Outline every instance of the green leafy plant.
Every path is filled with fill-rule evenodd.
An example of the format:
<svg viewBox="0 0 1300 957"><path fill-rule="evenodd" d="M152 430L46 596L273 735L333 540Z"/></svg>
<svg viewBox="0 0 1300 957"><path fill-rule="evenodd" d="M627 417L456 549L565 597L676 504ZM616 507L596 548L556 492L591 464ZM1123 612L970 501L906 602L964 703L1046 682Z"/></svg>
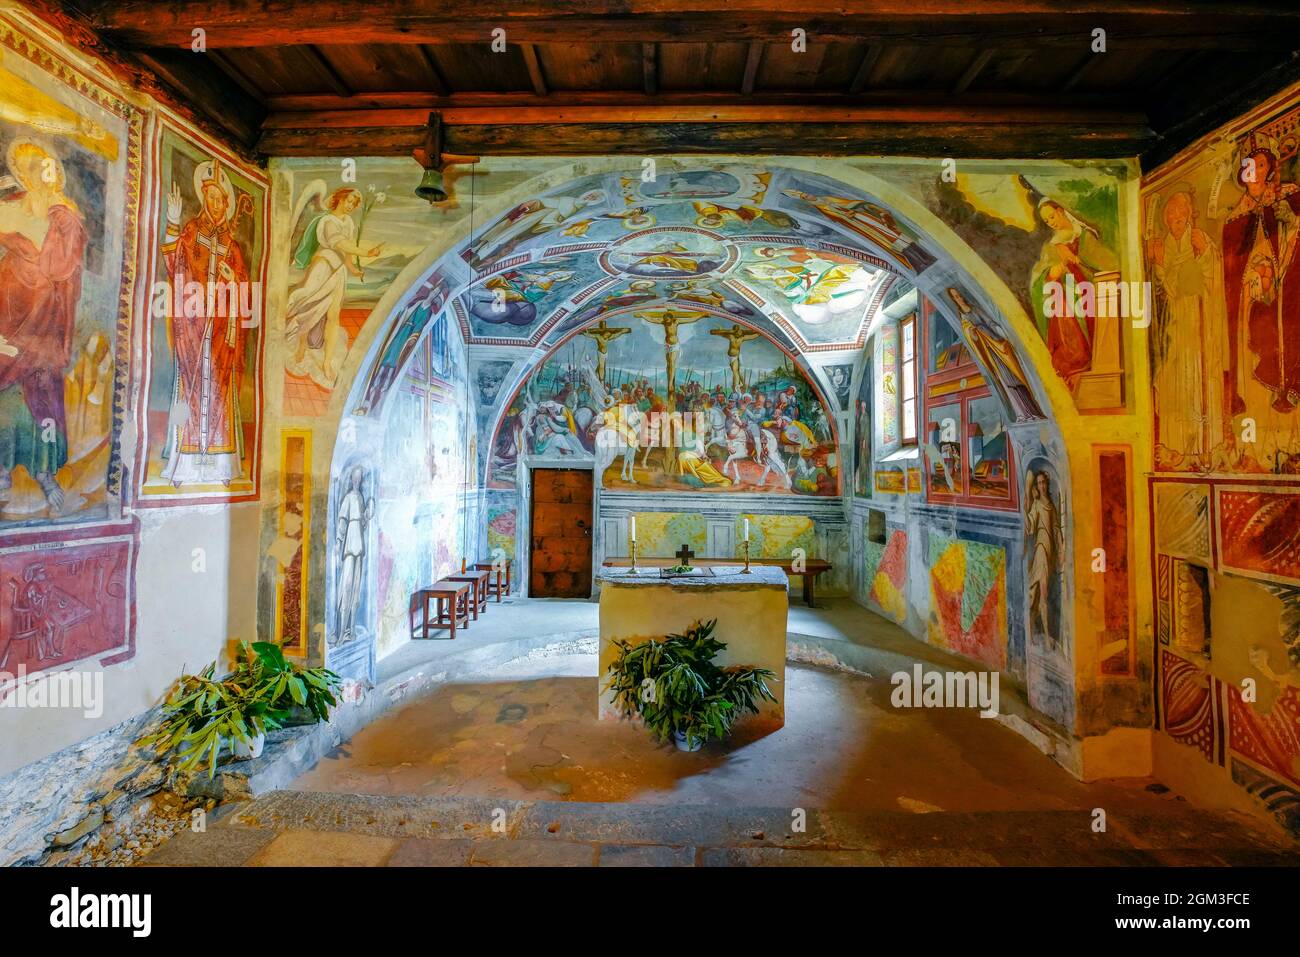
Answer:
<svg viewBox="0 0 1300 957"><path fill-rule="evenodd" d="M294 705L306 710L318 721L328 721L329 709L338 703L334 693L342 682L334 672L324 668L307 669L287 659L279 645L269 642L241 643L241 657L231 677L250 688L253 701L267 703L268 711L276 722L272 727L280 727L285 717Z"/></svg>
<svg viewBox="0 0 1300 957"><path fill-rule="evenodd" d="M777 701L766 683L777 679L771 670L739 667L719 668L713 661L727 645L712 636L717 620L693 623L684 634L667 636L663 641L650 640L634 646L625 640L613 642L619 653L610 668L610 680L605 689L613 692L615 705L627 716L637 715L662 742L679 733L693 750L699 742L727 737L736 719L746 713L757 713L760 700Z"/></svg>
<svg viewBox="0 0 1300 957"><path fill-rule="evenodd" d="M216 661L196 675L182 675L163 705L163 717L158 727L136 743L159 750L178 752L180 770L189 770L206 762L209 777L213 777L223 747L236 740L251 748L255 737L283 726L294 704L306 709L318 721L328 720L329 708L338 704L334 694L342 680L326 668L307 669L286 659L280 646L269 642L240 643L240 657L231 673L221 680L215 679Z"/></svg>
<svg viewBox="0 0 1300 957"><path fill-rule="evenodd" d="M694 571L694 567L689 565L680 564L667 569L671 572L677 574L683 574L689 572Z"/></svg>

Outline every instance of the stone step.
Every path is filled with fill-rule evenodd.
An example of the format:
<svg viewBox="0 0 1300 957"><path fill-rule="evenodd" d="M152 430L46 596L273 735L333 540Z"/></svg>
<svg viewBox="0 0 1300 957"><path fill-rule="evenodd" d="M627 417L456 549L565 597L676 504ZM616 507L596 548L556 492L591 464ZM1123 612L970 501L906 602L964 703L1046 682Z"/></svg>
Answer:
<svg viewBox="0 0 1300 957"><path fill-rule="evenodd" d="M1113 821L1103 834L1092 831L1092 816L1087 810L917 813L661 804L516 801L467 797L391 796L280 790L228 811L204 833L183 832L144 861L152 865L267 863L294 863L295 857L346 864L521 865L669 865L1076 864L1225 863L1294 864L1297 859L1224 816L1182 807L1157 819Z"/></svg>

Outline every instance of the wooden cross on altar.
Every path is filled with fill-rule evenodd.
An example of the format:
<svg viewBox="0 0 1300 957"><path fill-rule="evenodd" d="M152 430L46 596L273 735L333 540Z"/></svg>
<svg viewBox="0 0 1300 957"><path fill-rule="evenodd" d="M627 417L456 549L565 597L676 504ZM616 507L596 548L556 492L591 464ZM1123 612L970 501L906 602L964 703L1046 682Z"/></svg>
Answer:
<svg viewBox="0 0 1300 957"><path fill-rule="evenodd" d="M679 550L675 553L676 557L680 559L680 564L684 566L689 566L691 559L695 558L695 553L684 543Z"/></svg>

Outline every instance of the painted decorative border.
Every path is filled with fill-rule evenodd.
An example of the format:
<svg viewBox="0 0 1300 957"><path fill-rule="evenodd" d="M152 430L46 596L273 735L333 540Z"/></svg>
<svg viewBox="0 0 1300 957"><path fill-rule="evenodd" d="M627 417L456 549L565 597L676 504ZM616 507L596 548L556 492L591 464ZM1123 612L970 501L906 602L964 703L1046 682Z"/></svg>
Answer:
<svg viewBox="0 0 1300 957"><path fill-rule="evenodd" d="M286 429L281 432L278 526L279 540L298 539L295 557L297 561L297 631L290 632L291 618L285 600L288 582L295 571L291 560L277 577L275 605L275 639L287 653L299 656L307 655L310 623L308 612L310 565L312 491L312 432L304 429ZM302 473L296 476L301 482L301 488L295 492L289 488L290 447L296 443L300 446ZM300 520L298 535L292 535L287 527L293 505Z"/></svg>
<svg viewBox="0 0 1300 957"><path fill-rule="evenodd" d="M1254 579L1300 586L1300 522L1294 519L1300 508L1300 488L1249 484L1245 485L1215 485L1214 490L1214 524L1216 539L1219 544L1217 557L1218 569L1223 572L1237 574ZM1271 499L1276 507L1271 517L1272 527L1290 533L1290 539L1279 546L1270 568L1263 562L1254 566L1232 561L1233 543L1248 539L1257 540L1257 536L1247 534L1234 528L1224 529L1224 498L1242 494L1254 494ZM1245 522L1251 524L1259 511Z"/></svg>

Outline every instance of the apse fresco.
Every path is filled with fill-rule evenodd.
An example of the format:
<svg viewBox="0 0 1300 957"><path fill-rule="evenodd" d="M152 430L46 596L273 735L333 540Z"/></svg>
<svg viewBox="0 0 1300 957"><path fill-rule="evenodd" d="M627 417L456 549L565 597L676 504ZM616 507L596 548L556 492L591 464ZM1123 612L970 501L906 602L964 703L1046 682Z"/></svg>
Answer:
<svg viewBox="0 0 1300 957"><path fill-rule="evenodd" d="M649 178L619 172L585 177L551 193L520 203L486 228L462 251L461 259L476 274L470 287L454 301L455 314L470 344L550 344L569 331L627 307L654 302L699 308L748 320L793 347L861 347L865 320L892 281L894 268L921 269L933 262L908 227L898 223L886 209L861 196L847 197L815 175L733 166L686 169L664 160Z"/></svg>
<svg viewBox="0 0 1300 957"><path fill-rule="evenodd" d="M265 181L210 144L164 126L159 148L162 201L154 273L155 288L148 331L148 399L143 425L147 438L140 476L141 504L183 501L247 500L258 495L262 417L263 291L266 252ZM209 291L197 303L187 297L193 288Z"/></svg>
<svg viewBox="0 0 1300 957"><path fill-rule="evenodd" d="M758 491L827 496L838 495L840 467L830 411L794 361L754 330L701 311L656 307L627 313L618 327L603 323L576 334L531 373L507 409L494 437L489 476L497 487L513 487L520 456L595 462L605 488L635 491Z"/></svg>
<svg viewBox="0 0 1300 957"><path fill-rule="evenodd" d="M129 319L136 268L136 206L140 189L142 113L35 47L6 22L0 21L0 268L0 528L115 517L119 503L119 434L130 361Z"/></svg>

